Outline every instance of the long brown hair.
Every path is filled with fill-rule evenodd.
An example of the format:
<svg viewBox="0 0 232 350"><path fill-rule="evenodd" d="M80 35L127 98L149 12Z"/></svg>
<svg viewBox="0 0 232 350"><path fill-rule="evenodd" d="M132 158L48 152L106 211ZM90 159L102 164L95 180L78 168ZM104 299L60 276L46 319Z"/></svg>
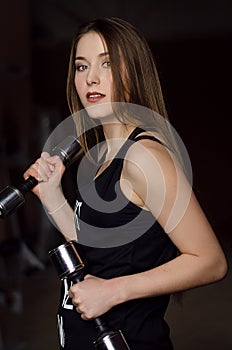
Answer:
<svg viewBox="0 0 232 350"><path fill-rule="evenodd" d="M101 126L97 125L95 121L88 117L76 91L74 83L75 71L75 55L78 42L83 35L91 31L98 33L104 41L107 47L110 59L114 88L113 102L124 102L135 105L143 106L151 111L146 118L146 121L138 115L130 120L130 113L126 115L121 115L121 122L136 124L140 126L152 126L159 131L169 145L179 153L177 145L171 129L168 120L168 115L166 109L159 79L153 55L146 40L140 32L131 24L119 18L110 17L106 18L97 19L82 25L73 40L71 49L69 66L67 84L67 99L70 110L73 114L77 113L78 117L75 119L80 137L80 141L84 150L88 151L92 145L98 143L103 137L103 132ZM153 112L159 115L160 125L157 125L157 118L154 118Z"/></svg>

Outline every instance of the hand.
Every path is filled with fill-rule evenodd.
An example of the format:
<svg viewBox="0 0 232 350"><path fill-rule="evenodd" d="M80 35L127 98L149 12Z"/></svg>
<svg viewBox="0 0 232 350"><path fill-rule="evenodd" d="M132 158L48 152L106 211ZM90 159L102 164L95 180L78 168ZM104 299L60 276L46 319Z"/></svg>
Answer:
<svg viewBox="0 0 232 350"><path fill-rule="evenodd" d="M43 152L40 158L36 160L36 162L30 166L30 167L24 174L24 180L31 176L37 179L40 183L36 186L32 190L41 200L44 204L48 200L47 196L52 197L51 196L55 197L56 190L60 189L60 185L61 179L65 170L65 168L59 156L50 156L48 152ZM54 202L56 198L53 198Z"/></svg>
<svg viewBox="0 0 232 350"><path fill-rule="evenodd" d="M69 295L72 299L73 303L76 308L77 312L81 314L82 319L87 320L95 318L105 313L114 306L113 298L113 292L108 283L111 280L107 280L90 275L86 275L83 281L78 283L72 286L69 291Z"/></svg>

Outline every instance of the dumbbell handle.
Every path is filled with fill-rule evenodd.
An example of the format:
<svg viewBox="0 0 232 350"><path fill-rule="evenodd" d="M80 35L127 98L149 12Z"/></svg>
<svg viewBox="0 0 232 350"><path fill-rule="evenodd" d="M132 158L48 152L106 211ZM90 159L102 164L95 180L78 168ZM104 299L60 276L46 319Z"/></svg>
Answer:
<svg viewBox="0 0 232 350"><path fill-rule="evenodd" d="M98 318L94 318L93 321L95 324L98 331L102 334L109 331L108 327L105 324L100 317L96 317ZM75 284L80 282L83 281L84 277L84 270L82 269L75 273L72 274L67 278Z"/></svg>
<svg viewBox="0 0 232 350"><path fill-rule="evenodd" d="M78 252L77 247L77 242L73 240L59 246L48 253L50 258L54 265L61 280L66 278L74 283L78 283L82 281L85 275L84 264ZM130 350L128 345L121 331L119 330L110 330L100 317L96 317L98 318L93 319L98 330L99 334L97 338L94 342L94 346L96 350Z"/></svg>
<svg viewBox="0 0 232 350"><path fill-rule="evenodd" d="M3 189L0 193L0 218L4 218L9 215L13 213L20 207L25 203L25 197L26 193L30 191L38 184L38 180L31 176L20 184L16 187L12 186L8 186ZM64 165L68 167L77 159L79 152L81 148L79 141L73 136L68 136L60 143L51 150L50 155L59 155Z"/></svg>

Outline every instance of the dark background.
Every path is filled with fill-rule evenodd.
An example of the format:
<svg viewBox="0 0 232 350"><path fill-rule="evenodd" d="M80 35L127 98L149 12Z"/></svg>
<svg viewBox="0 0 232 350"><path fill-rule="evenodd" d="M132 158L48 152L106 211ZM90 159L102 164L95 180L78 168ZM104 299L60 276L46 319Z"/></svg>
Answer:
<svg viewBox="0 0 232 350"><path fill-rule="evenodd" d="M127 20L137 26L148 40L155 58L171 122L181 137L189 153L192 165L194 189L222 245L230 265L232 246L230 223L231 211L231 117L230 104L231 100L232 24L231 1L183 1L143 1L137 4L131 1L104 2L91 0L84 2L73 0L66 1L40 0L13 0L0 2L0 190L9 184L17 185L22 179L22 175L28 165L35 160L52 130L69 115L66 99L66 77L71 41L79 24L88 19L105 16L116 16ZM26 325L33 321L28 297L33 294L33 300L40 300L40 307L46 309L49 316L55 305L50 308L45 303L48 294L55 302L58 293L53 269L47 277L50 266L46 252L62 241L59 233L53 228L36 198L29 192L24 206L9 218L0 221L0 268L0 324L3 341L2 349L29 348L35 350L40 346L41 336L33 336L33 344ZM226 278L213 286L205 287L187 293L186 302L179 312L176 305L170 307L169 317L177 350L206 348L228 350L232 348L231 336L229 332L231 305L231 273L230 268ZM46 332L43 349L54 349L56 332L52 315L45 331L36 313L35 329ZM17 314L13 308L15 300L10 293L16 289L22 299L21 308ZM16 318L27 330L14 331L19 326L12 323ZM38 287L42 283L47 289L37 293ZM64 184L69 190L69 183L64 178ZM35 288L30 294L28 287ZM53 335L47 339L48 333ZM22 338L26 343L21 344Z"/></svg>

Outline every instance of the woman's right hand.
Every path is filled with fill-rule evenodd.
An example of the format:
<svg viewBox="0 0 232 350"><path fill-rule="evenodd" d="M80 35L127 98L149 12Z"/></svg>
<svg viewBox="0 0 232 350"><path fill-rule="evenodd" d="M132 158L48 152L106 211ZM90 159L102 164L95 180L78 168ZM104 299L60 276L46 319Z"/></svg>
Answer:
<svg viewBox="0 0 232 350"><path fill-rule="evenodd" d="M24 174L24 179L26 179L30 176L34 177L40 182L35 186L32 191L38 196L50 217L53 219L53 223L58 230L64 235L65 239L70 240L77 239L77 235L75 225L73 220L74 216L73 210L68 203L63 194L61 185L61 181L65 168L59 156L57 155L51 157L49 153L43 152L40 158L35 161Z"/></svg>
<svg viewBox="0 0 232 350"><path fill-rule="evenodd" d="M36 178L40 183L34 187L32 191L36 194L41 201L45 206L51 206L47 203L57 202L56 201L57 192L60 196L61 188L61 179L65 170L65 167L62 162L59 156L56 155L51 157L49 153L43 152L39 158L26 170L23 176L25 180L30 176Z"/></svg>

